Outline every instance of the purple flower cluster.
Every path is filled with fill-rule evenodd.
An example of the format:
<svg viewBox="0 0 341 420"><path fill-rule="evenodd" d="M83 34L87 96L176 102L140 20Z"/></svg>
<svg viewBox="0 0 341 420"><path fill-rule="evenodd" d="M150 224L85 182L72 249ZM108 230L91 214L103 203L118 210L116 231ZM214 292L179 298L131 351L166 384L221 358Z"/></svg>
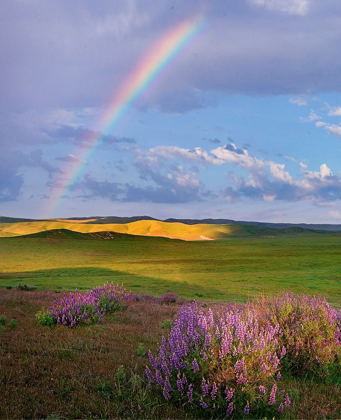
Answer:
<svg viewBox="0 0 341 420"><path fill-rule="evenodd" d="M283 345L278 357L283 357L286 353L293 368L303 373L306 371L316 371L316 365L321 366L325 364L332 363L340 352L341 344L340 317L339 312L331 307L325 299L321 297L301 295L296 296L291 293L288 293L282 296L270 299L263 304L264 317L263 322L274 322L278 323L283 333L280 340ZM250 304L250 307L256 308L256 304Z"/></svg>
<svg viewBox="0 0 341 420"><path fill-rule="evenodd" d="M99 321L102 319L106 312L112 312L116 310L125 303L133 299L131 292L127 292L122 286L107 283L100 287L96 287L83 293L80 292L76 289L74 293L64 294L62 299L58 303L55 297L53 306L49 308L49 312L57 324L62 324L71 328L80 323L87 320L92 321Z"/></svg>
<svg viewBox="0 0 341 420"><path fill-rule="evenodd" d="M283 333L278 323L260 325L257 314L253 311L237 309L215 314L211 310L198 307L197 303L183 305L167 338L163 337L156 356L149 352L150 367L145 368L148 380L161 388L165 399L177 399L190 406L207 410L223 410L227 416L252 413L253 407L247 396L251 388L257 396L255 405L261 399L266 406L276 406L277 412L282 401L276 401L277 386L275 378L280 378L280 359L286 355L285 347L279 344ZM282 403L280 410L285 407Z"/></svg>

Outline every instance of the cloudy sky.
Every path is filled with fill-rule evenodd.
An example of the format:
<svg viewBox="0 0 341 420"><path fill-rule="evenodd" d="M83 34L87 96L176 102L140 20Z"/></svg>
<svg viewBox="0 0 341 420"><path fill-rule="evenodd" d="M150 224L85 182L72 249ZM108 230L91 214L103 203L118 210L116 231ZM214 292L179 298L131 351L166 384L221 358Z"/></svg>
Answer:
<svg viewBox="0 0 341 420"><path fill-rule="evenodd" d="M341 2L337 0L186 0L163 1L147 0L0 0L0 215L38 218L45 217L150 215L156 217L229 218L240 220L341 223ZM104 123L113 112L112 101L158 43L180 25L195 21L199 15L202 22L190 40L179 48L163 67L127 106L123 115L110 127Z"/></svg>

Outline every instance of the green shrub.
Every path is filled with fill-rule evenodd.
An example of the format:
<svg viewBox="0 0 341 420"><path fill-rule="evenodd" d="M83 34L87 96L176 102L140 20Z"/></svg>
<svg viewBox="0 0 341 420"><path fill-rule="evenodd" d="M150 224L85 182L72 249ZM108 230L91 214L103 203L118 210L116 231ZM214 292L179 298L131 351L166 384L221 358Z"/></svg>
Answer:
<svg viewBox="0 0 341 420"><path fill-rule="evenodd" d="M147 353L147 349L145 348L143 343L139 343L139 345L136 351L137 356L141 356L141 357L146 355Z"/></svg>
<svg viewBox="0 0 341 420"><path fill-rule="evenodd" d="M0 334L5 332L6 330L5 326L1 325L0 326Z"/></svg>
<svg viewBox="0 0 341 420"><path fill-rule="evenodd" d="M6 289L11 290L12 288L12 286L6 286Z"/></svg>
<svg viewBox="0 0 341 420"><path fill-rule="evenodd" d="M10 324L9 322L9 327L13 329L17 327L18 325L18 320L14 319L11 319Z"/></svg>
<svg viewBox="0 0 341 420"><path fill-rule="evenodd" d="M0 315L0 325L4 326L5 324L6 326L7 321L7 317L4 315Z"/></svg>
<svg viewBox="0 0 341 420"><path fill-rule="evenodd" d="M168 319L163 322L159 324L160 328L167 329L171 329L172 325L172 321L169 319Z"/></svg>
<svg viewBox="0 0 341 420"><path fill-rule="evenodd" d="M44 326L51 326L55 324L55 318L47 311L46 311L44 307L43 307L41 311L39 311L36 315L36 317L39 323L40 324Z"/></svg>

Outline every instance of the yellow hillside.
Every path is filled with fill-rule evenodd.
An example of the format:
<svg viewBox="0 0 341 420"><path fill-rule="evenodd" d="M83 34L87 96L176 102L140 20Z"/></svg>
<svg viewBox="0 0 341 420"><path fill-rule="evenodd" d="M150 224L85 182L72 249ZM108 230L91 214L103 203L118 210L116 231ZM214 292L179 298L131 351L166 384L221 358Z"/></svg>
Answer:
<svg viewBox="0 0 341 420"><path fill-rule="evenodd" d="M188 225L180 223L170 223L152 220L143 220L125 224L85 224L84 222L56 220L49 221L41 221L13 223L0 223L0 237L11 237L35 233L48 230L57 229L66 229L83 233L88 233L106 231L145 236L155 236L186 240L209 240L220 239L229 236L234 233L234 228L230 225L211 225L207 224Z"/></svg>

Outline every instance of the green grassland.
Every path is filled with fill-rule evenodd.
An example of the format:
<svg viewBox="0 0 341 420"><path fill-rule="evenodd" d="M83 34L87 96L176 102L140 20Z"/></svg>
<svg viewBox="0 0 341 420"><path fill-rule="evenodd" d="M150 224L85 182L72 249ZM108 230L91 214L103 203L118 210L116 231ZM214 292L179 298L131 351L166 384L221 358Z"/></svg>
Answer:
<svg viewBox="0 0 341 420"><path fill-rule="evenodd" d="M227 239L216 241L185 241L156 237L148 237L111 233L108 240L104 239L108 233L98 234L85 234L63 230L52 232L43 232L25 237L0 238L0 287L11 286L20 283L35 285L40 289L66 290L85 289L111 281L124 284L128 289L138 293L148 293L159 295L168 292L174 292L183 297L197 299L236 301L245 301L260 294L271 294L284 290L300 293L326 295L331 303L336 306L341 307L341 274L340 269L341 247L341 237L331 233L323 234L290 231L284 235L247 235L243 227L244 236L231 236Z"/></svg>

